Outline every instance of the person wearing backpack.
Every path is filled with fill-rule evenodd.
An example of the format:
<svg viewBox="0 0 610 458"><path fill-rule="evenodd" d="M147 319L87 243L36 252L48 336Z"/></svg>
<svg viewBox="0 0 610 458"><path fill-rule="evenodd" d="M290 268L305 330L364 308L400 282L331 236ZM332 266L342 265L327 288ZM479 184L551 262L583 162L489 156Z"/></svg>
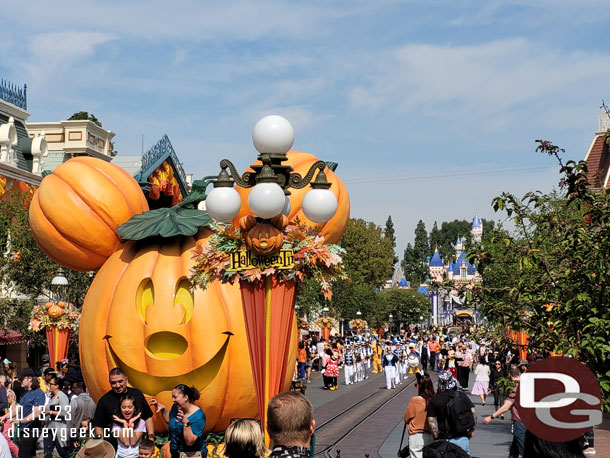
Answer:
<svg viewBox="0 0 610 458"><path fill-rule="evenodd" d="M438 391L428 404L427 419L434 438L451 442L470 454L469 445L469 439L473 437L476 423L476 413L474 405L466 394L457 391L457 381L447 369L439 373L438 384Z"/></svg>
<svg viewBox="0 0 610 458"><path fill-rule="evenodd" d="M411 398L404 416L404 420L408 427L409 437L408 442L409 446L410 458L423 458L423 448L434 441L430 432L430 428L426 420L428 404L434 395L434 388L431 379L426 372L418 378L418 395Z"/></svg>

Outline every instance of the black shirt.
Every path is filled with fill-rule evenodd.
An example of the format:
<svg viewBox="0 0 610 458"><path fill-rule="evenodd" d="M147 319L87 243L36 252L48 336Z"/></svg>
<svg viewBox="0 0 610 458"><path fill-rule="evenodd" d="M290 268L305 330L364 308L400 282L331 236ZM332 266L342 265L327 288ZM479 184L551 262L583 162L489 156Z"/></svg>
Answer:
<svg viewBox="0 0 610 458"><path fill-rule="evenodd" d="M498 371L495 367L491 369L489 387L491 388L495 388L495 386L498 380L503 377L507 376L507 372L506 369L502 368Z"/></svg>
<svg viewBox="0 0 610 458"><path fill-rule="evenodd" d="M428 404L427 417L433 417L437 419L437 421L439 432L438 439L450 439L452 436L449 431L447 419L447 403L456 395L465 397L470 401L468 397L462 393L452 390L438 391ZM471 401L471 408L475 408Z"/></svg>
<svg viewBox="0 0 610 458"><path fill-rule="evenodd" d="M93 427L111 428L114 421L113 418L119 408L121 397L126 394L131 395L135 401L135 405L141 414L141 419L145 420L153 416L153 414L142 392L135 388L127 387L127 393L118 394L111 390L101 397L96 407L95 413L92 421ZM112 443L116 447L116 439L111 436L110 432L104 431L104 439Z"/></svg>

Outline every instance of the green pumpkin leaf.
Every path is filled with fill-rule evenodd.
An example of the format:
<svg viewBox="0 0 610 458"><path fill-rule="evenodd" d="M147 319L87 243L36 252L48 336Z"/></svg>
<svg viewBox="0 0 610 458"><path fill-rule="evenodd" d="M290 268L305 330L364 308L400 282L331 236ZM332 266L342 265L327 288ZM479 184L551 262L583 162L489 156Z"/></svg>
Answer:
<svg viewBox="0 0 610 458"><path fill-rule="evenodd" d="M215 180L213 176L207 176L200 180L196 180L193 184L192 190L183 201L170 208L162 208L145 212L134 216L116 229L123 240L140 240L150 237L160 236L166 238L179 235L190 236L196 234L200 227L209 226L211 219L207 212L197 209L198 203L206 199L206 187Z"/></svg>
<svg viewBox="0 0 610 458"><path fill-rule="evenodd" d="M190 236L196 234L200 227L206 226L210 223L211 219L207 212L196 209L175 206L171 208L162 208L135 215L128 221L122 225L118 227L117 231L123 240L141 240L150 237L159 236L167 238L179 235Z"/></svg>

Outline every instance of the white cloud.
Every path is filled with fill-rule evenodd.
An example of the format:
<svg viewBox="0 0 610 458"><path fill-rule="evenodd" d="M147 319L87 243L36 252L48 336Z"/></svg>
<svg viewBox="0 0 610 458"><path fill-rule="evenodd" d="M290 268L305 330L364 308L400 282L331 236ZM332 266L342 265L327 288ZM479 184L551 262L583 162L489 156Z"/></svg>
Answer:
<svg viewBox="0 0 610 458"><path fill-rule="evenodd" d="M610 60L609 54L577 52L564 53L522 38L514 38L467 46L416 44L409 44L367 58L362 68L365 83L358 84L350 90L349 96L354 109L369 108L376 111L387 109L394 112L443 117L474 116L487 118L485 124L499 128L505 127L505 123L495 121L526 104L545 103L552 105L553 96L564 100L577 92L581 97L583 91L600 90L605 87Z"/></svg>
<svg viewBox="0 0 610 458"><path fill-rule="evenodd" d="M22 65L28 72L32 81L38 82L43 81L51 76L65 71L78 61L90 57L98 46L115 39L114 35L106 33L90 32L68 31L64 32L54 32L35 34L28 39L27 45L29 57Z"/></svg>

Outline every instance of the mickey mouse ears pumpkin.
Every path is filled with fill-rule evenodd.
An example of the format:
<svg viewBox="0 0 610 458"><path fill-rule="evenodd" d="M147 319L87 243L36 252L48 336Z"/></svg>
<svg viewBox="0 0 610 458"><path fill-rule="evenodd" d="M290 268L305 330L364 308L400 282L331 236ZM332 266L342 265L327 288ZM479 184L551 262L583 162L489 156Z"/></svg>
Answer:
<svg viewBox="0 0 610 458"><path fill-rule="evenodd" d="M290 194L291 209L288 216L290 221L297 219L309 227L318 229L320 235L324 237L324 243L331 244L338 243L346 228L350 213L350 201L348 192L343 182L334 172L337 164L327 162L327 166L324 170L328 181L331 185L330 190L336 195L338 206L335 215L325 223L315 223L306 217L302 209L302 203L305 196L311 188L307 186L301 189L289 188ZM284 164L290 166L298 173L304 176L312 165L319 160L315 155L292 150L287 153L288 160ZM238 227L240 219L245 215L254 215L248 205L248 197L253 188L244 188L236 186L236 190L240 194L242 205L238 214L232 221L233 226ZM246 171L252 171L251 167Z"/></svg>
<svg viewBox="0 0 610 458"><path fill-rule="evenodd" d="M117 249L122 243L116 228L133 216L149 209L148 205L138 183L124 170L113 164L100 159L88 157L78 157L69 160L55 169L53 173L45 177L33 197L29 212L29 222L35 240L48 257L62 266L75 270L84 271L98 269Z"/></svg>

